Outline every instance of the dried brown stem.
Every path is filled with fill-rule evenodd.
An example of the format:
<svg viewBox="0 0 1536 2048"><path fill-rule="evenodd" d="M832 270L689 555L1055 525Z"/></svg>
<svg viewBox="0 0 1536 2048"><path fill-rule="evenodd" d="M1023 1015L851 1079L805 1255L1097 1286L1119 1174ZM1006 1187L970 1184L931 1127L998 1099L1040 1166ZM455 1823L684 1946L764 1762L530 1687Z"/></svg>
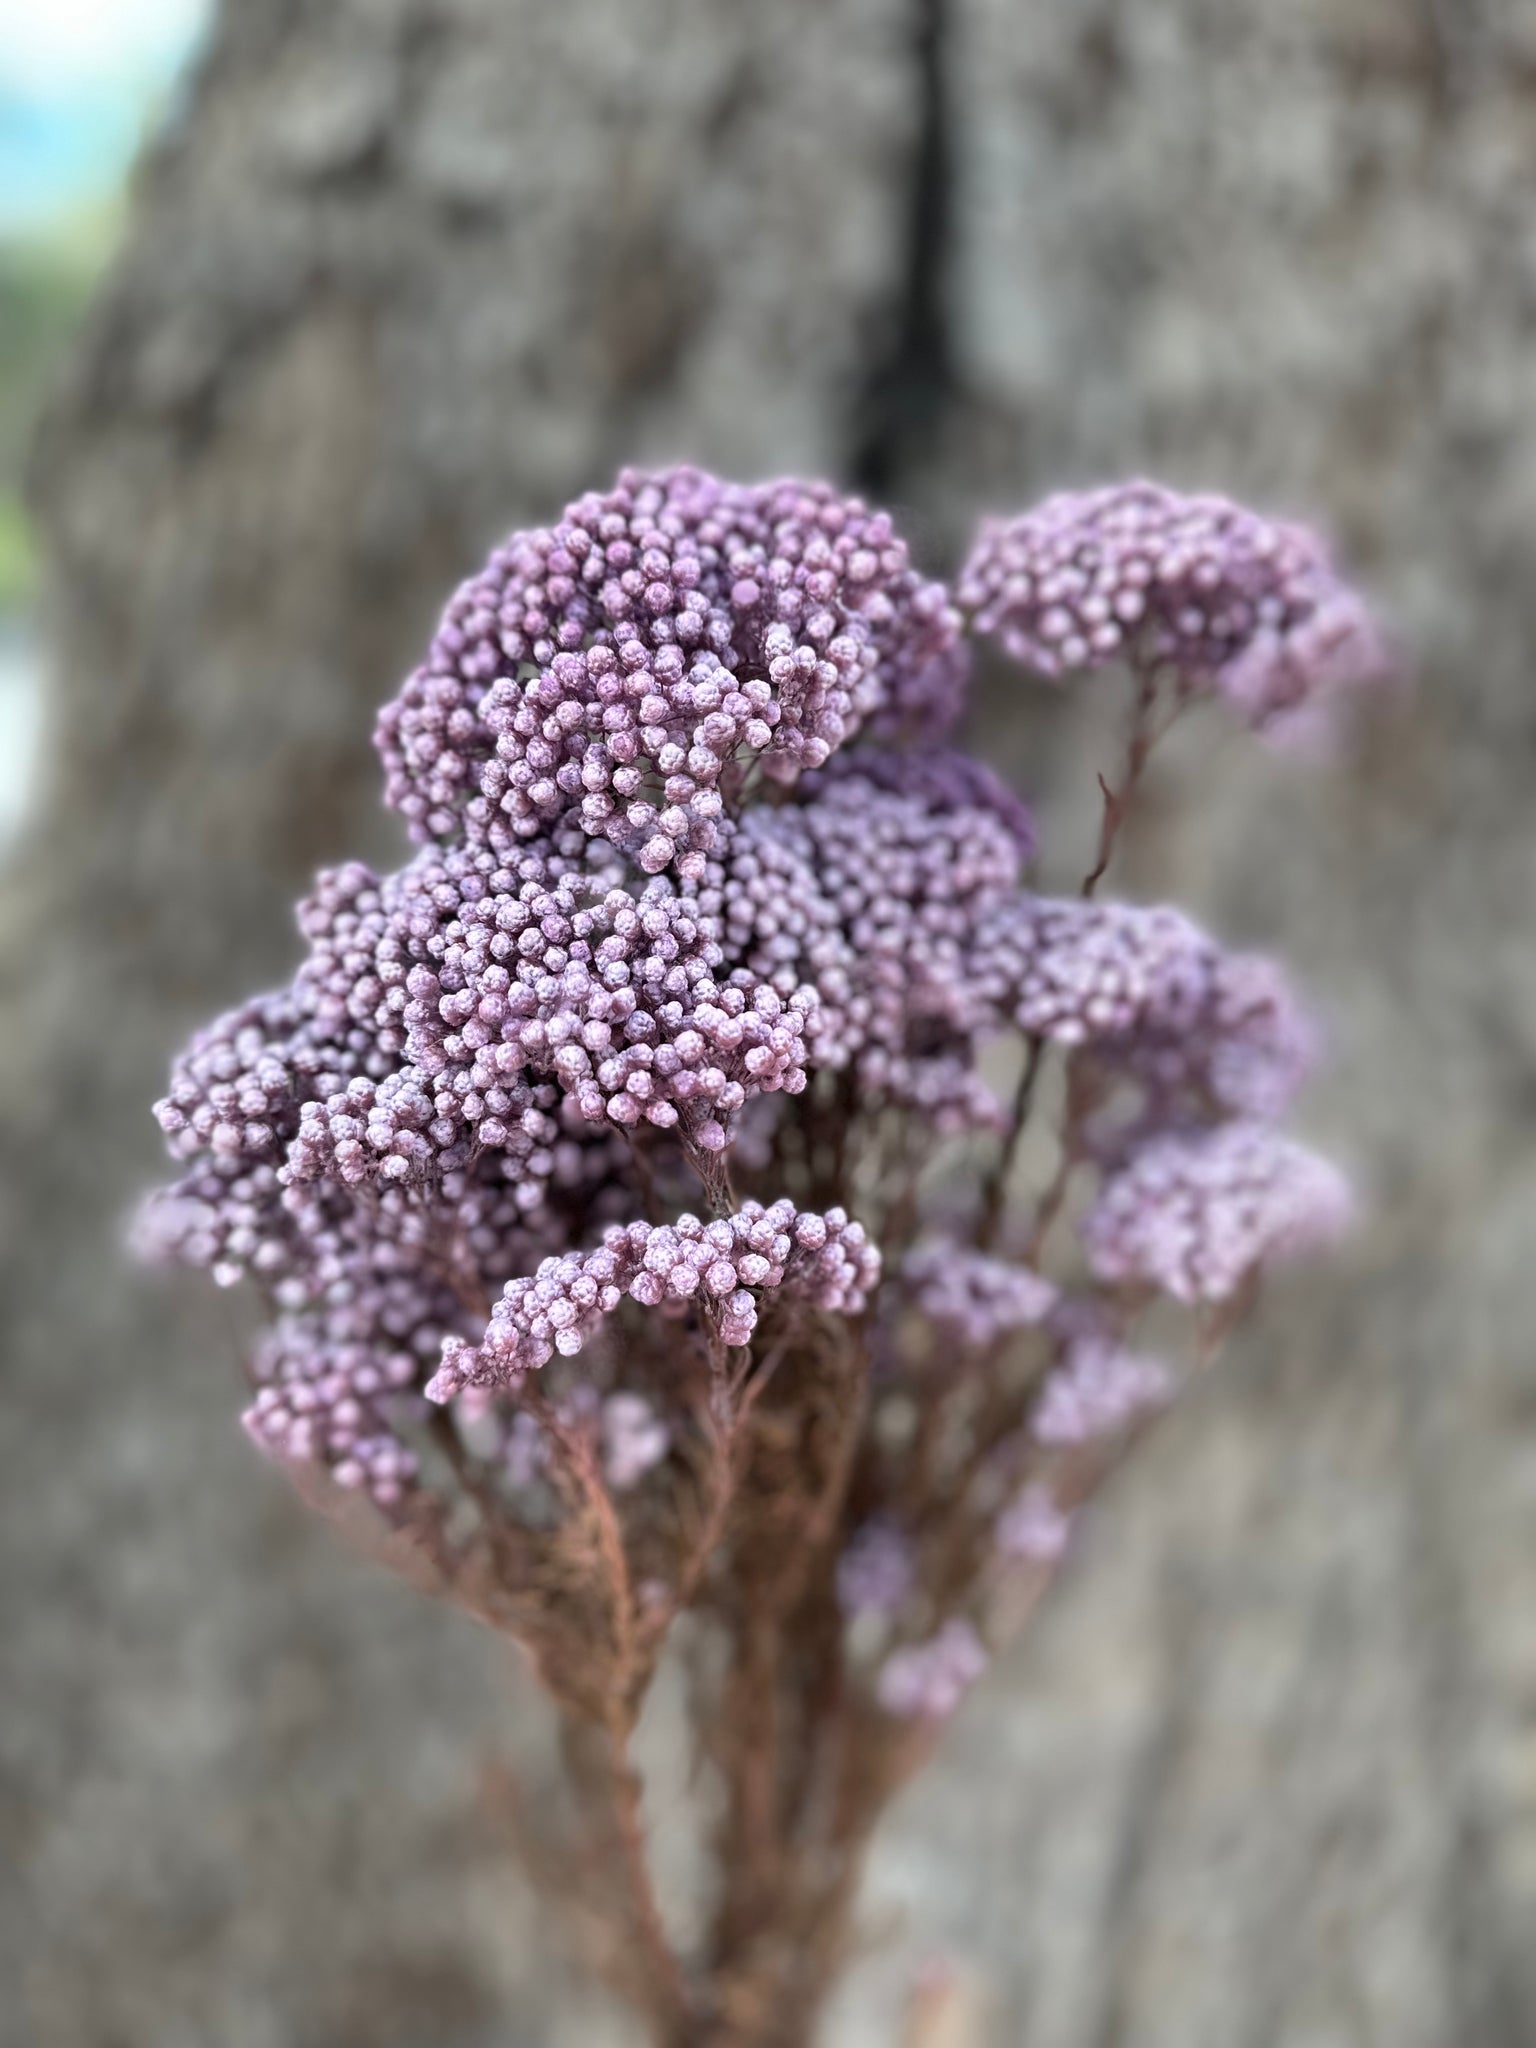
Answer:
<svg viewBox="0 0 1536 2048"><path fill-rule="evenodd" d="M1119 784L1112 789L1102 774L1097 778L1104 804L1095 863L1083 880L1080 893L1085 900L1092 897L1111 863L1116 840L1132 804L1149 756L1158 736L1152 723L1158 689L1154 675L1143 671L1138 678L1136 695L1128 732L1125 764Z"/></svg>
<svg viewBox="0 0 1536 2048"><path fill-rule="evenodd" d="M671 1599L642 1629L648 1651L658 1645L680 1612L691 1605L724 1533L735 1490L735 1432L728 1424L723 1430L709 1401L700 1406L697 1419L705 1444L703 1510L696 1532L688 1543L674 1581Z"/></svg>
<svg viewBox="0 0 1536 2048"><path fill-rule="evenodd" d="M1023 1258L1025 1264L1038 1267L1050 1231L1063 1205L1073 1175L1083 1158L1082 1142L1084 1117L1092 1093L1083 1086L1081 1064L1069 1056L1066 1065L1066 1105L1056 1167L1038 1205Z"/></svg>
<svg viewBox="0 0 1536 2048"><path fill-rule="evenodd" d="M567 1714L562 1717L562 1744L570 1775L577 1788L600 1855L598 1868L617 1878L622 1915L630 1938L617 1952L629 1961L627 1989L646 2013L658 2044L685 2041L692 2003L686 1976L665 1929L646 1851L642 1811L642 1784L628 1756L627 1730L620 1726L597 1726L583 1717Z"/></svg>
<svg viewBox="0 0 1536 2048"><path fill-rule="evenodd" d="M689 1145L686 1149L688 1159L702 1185L705 1206L712 1217L726 1217L736 1212L739 1206L732 1182L727 1152L708 1152Z"/></svg>
<svg viewBox="0 0 1536 2048"><path fill-rule="evenodd" d="M652 1224L661 1221L663 1213L651 1160L638 1132L630 1129L626 1134L632 1163L639 1188L645 1216Z"/></svg>
<svg viewBox="0 0 1536 2048"><path fill-rule="evenodd" d="M1045 1040L1031 1035L1026 1042L1025 1056L1010 1111L1008 1129L998 1157L985 1183L976 1240L979 1249L988 1251L994 1248L1004 1213L1008 1187L1021 1143L1028 1125L1045 1049Z"/></svg>
<svg viewBox="0 0 1536 2048"><path fill-rule="evenodd" d="M628 1732L638 1711L640 1686L646 1674L638 1650L634 1596L624 1537L610 1493L597 1462L596 1447L589 1430L569 1425L556 1408L532 1393L524 1400L548 1435L564 1471L590 1517L608 1598L612 1637L616 1701L613 1725Z"/></svg>

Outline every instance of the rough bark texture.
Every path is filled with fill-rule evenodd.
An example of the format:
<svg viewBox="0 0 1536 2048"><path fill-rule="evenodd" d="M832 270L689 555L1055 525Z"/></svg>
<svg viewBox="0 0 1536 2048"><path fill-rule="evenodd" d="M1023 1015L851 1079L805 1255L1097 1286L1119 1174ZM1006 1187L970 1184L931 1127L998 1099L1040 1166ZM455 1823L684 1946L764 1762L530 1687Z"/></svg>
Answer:
<svg viewBox="0 0 1536 2048"><path fill-rule="evenodd" d="M142 175L132 233L41 436L36 483L54 588L54 787L4 885L0 938L7 1396L0 1534L13 1565L0 1618L0 1836L26 1896L0 1918L0 2039L62 2048L603 2042L611 2023L551 1979L480 1777L487 1729L522 1751L531 1710L492 1643L341 1554L237 1440L230 1330L196 1290L154 1291L119 1269L117 1222L157 1155L144 1107L183 1026L286 965L286 905L316 860L382 843L366 729L449 583L500 526L544 512L630 455L687 452L731 470L856 469L897 498L941 557L975 506L1138 466L1322 513L1393 608L1414 680L1353 755L1320 772L1274 767L1207 729L1167 764L1134 879L1294 955L1336 1024L1313 1129L1358 1166L1371 1216L1341 1268L1275 1291L1262 1336L1134 1462L1038 1630L886 1833L871 1902L913 1909L839 2007L833 2043L889 2042L903 1976L940 1946L976 1979L995 2040L1046 2048L1515 2047L1536 2037L1536 1432L1532 942L1536 456L1535 33L1514 0L1047 0L669 0L326 0L231 5L177 128ZM1046 702L995 682L985 730L1051 817L1079 802L1106 696Z"/></svg>

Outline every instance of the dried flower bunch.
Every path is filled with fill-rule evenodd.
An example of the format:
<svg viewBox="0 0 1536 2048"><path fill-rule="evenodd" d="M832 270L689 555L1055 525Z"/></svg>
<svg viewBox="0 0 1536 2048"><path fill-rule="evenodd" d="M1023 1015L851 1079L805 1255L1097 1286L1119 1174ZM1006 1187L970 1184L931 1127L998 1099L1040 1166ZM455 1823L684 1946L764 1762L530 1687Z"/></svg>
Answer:
<svg viewBox="0 0 1536 2048"><path fill-rule="evenodd" d="M1383 664L1372 621L1311 536L1224 503L1137 484L1066 497L984 529L953 590L919 575L889 517L818 483L735 486L681 467L621 479L505 544L452 599L425 659L378 721L387 793L420 850L394 875L351 864L321 875L298 916L308 953L289 988L247 1002L193 1039L156 1113L185 1175L146 1207L146 1246L259 1288L272 1312L252 1354L247 1429L321 1500L365 1502L394 1562L519 1640L563 1716L572 1809L528 1836L544 1880L570 1898L604 1968L664 2043L801 2044L845 1953L861 1857L878 1814L1050 1577L1081 1505L1247 1306L1265 1265L1329 1238L1349 1207L1340 1176L1277 1128L1315 1052L1309 1023L1274 962L1226 952L1178 911L1095 898L1155 739L1191 702L1216 696L1265 736L1307 727ZM1099 856L1079 895L1051 900L1029 889L1030 815L981 763L951 747L976 637L1051 679L1118 662L1131 678L1126 762L1105 789ZM665 1921L648 1867L630 1735L663 1652L687 1663L699 1750L715 1781L715 1894L686 1954ZM1193 1312L1187 1363L1148 1352L1145 1318L1162 1297ZM1051 1099L1053 1159L1030 1186L1019 1148Z"/></svg>

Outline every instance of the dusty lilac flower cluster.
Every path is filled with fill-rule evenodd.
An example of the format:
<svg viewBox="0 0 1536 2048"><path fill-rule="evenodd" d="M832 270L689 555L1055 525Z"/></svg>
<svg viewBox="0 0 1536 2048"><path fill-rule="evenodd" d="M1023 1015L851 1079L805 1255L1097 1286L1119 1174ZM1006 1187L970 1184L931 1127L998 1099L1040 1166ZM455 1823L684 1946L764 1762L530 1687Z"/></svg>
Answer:
<svg viewBox="0 0 1536 2048"><path fill-rule="evenodd" d="M1034 1436L1046 1445L1080 1444L1115 1435L1143 1413L1164 1403L1174 1390L1170 1371L1160 1360L1138 1353L1106 1333L1088 1332L1071 1340L1058 1367L1047 1377L1031 1420Z"/></svg>
<svg viewBox="0 0 1536 2048"><path fill-rule="evenodd" d="M942 1720L952 1713L985 1670L989 1658L973 1627L961 1618L946 1623L930 1640L893 1651L881 1669L877 1688L881 1702L890 1713L905 1717Z"/></svg>
<svg viewBox="0 0 1536 2048"><path fill-rule="evenodd" d="M943 1237L931 1236L919 1240L907 1255L901 1271L915 1304L942 1334L970 1347L986 1347L1011 1332L1045 1322L1058 1300L1058 1289L1036 1271L958 1245Z"/></svg>
<svg viewBox="0 0 1536 2048"><path fill-rule="evenodd" d="M1169 1120L1179 1099L1194 1097L1220 1112L1276 1117L1285 1111L1316 1059L1317 1034L1277 964L1261 955L1226 953L1178 909L1111 902L1013 898L998 908L980 933L980 951L991 996L1024 1032L1070 1048L1089 1048L1098 1067L1137 1081L1154 1096L1162 1120Z"/></svg>
<svg viewBox="0 0 1536 2048"><path fill-rule="evenodd" d="M876 1518L855 1532L838 1561L836 1581L839 1603L848 1617L870 1615L889 1620L900 1613L914 1585L914 1563L912 1543L894 1523Z"/></svg>
<svg viewBox="0 0 1536 2048"><path fill-rule="evenodd" d="M1069 1527L1138 1433L1204 1363L1268 1265L1326 1241L1347 1218L1343 1181L1279 1128L1316 1057L1316 1034L1275 961L1228 950L1179 911L1096 896L1165 718L1217 693L1266 733L1303 724L1378 665L1375 630L1311 537L1226 504L1132 484L986 526L953 591L917 572L888 515L821 483L734 484L675 467L631 472L507 543L452 598L425 658L378 720L386 794L416 845L394 873L351 862L321 874L297 915L304 953L290 984L215 1019L179 1056L157 1114L181 1177L146 1205L140 1244L264 1297L245 1426L270 1457L368 1502L417 1576L521 1641L568 1723L566 1754L590 1846L577 1901L662 2041L692 2039L690 2016L759 2010L798 2040L831 1979L867 1830L1066 1550ZM1050 676L1120 662L1131 671L1124 768L1104 779L1098 860L1075 895L1041 892L1029 809L955 739L975 635ZM722 1802L719 1918L699 1964L674 1955L649 1885L628 1737L674 1617L695 1619L699 1685ZM1198 1311L1160 1357L1149 1354L1141 1321L1157 1297Z"/></svg>
<svg viewBox="0 0 1536 2048"><path fill-rule="evenodd" d="M293 1177L418 1181L488 1145L515 1159L536 1187L555 1131L549 1113L561 1088L588 1121L675 1128L705 1151L723 1148L726 1124L751 1093L804 1087L804 1017L814 993L715 980L722 951L686 901L655 886L632 896L609 874L572 873L561 859L524 847L505 864L493 855L458 852L425 855L391 883L365 890L371 923L340 935L312 911L308 921L332 1004L371 1033L374 1059L403 1054L404 1063L378 1079L366 1072L306 1105L287 1161ZM314 961L300 979L319 980Z"/></svg>
<svg viewBox="0 0 1536 2048"><path fill-rule="evenodd" d="M1001 1556L1043 1565L1055 1564L1064 1553L1071 1535L1071 1514L1058 1507L1048 1487L1034 1482L1026 1485L999 1515L995 1527L996 1543Z"/></svg>
<svg viewBox="0 0 1536 2048"><path fill-rule="evenodd" d="M673 1225L653 1226L643 1222L611 1227L593 1251L546 1258L532 1276L509 1281L477 1345L445 1338L441 1366L425 1390L430 1401L445 1402L467 1385L515 1386L523 1374L543 1366L555 1352L574 1356L602 1317L611 1315L625 1296L653 1309L699 1299L717 1328L722 1346L748 1344L758 1321L757 1293L782 1287L819 1308L852 1314L861 1312L879 1275L879 1259L860 1225L835 1208L824 1215L797 1212L788 1200L767 1207L748 1201L733 1215L706 1223L686 1213Z"/></svg>
<svg viewBox="0 0 1536 2048"><path fill-rule="evenodd" d="M781 785L819 764L872 717L895 726L952 708L964 669L959 620L942 585L919 579L889 518L818 484L729 485L689 467L648 474L626 471L612 491L579 499L556 526L514 536L453 599L423 664L378 723L388 797L420 838L482 837L497 848L574 815L583 830L610 840L647 872L690 871L713 843L749 760Z"/></svg>
<svg viewBox="0 0 1536 2048"><path fill-rule="evenodd" d="M1028 827L990 800L990 791L944 775L945 756L896 757L870 749L875 775L862 775L860 752L850 753L848 771L826 781L808 801L749 812L706 877L701 899L720 917L728 950L745 972L782 991L810 984L817 1000L806 1022L815 1066L850 1069L861 1088L956 1125L990 1122L995 1106L976 1076L979 1040L994 1018L976 979L976 933L987 910L1014 898ZM960 800L945 800L945 784L966 791Z"/></svg>
<svg viewBox="0 0 1536 2048"><path fill-rule="evenodd" d="M1171 672L1182 692L1220 694L1254 729L1274 733L1312 716L1321 700L1382 673L1384 658L1380 635L1358 595L1340 580L1315 535L1303 528L1264 518L1217 495L1186 497L1149 482L1134 482L1081 493L1061 493L1020 518L987 521L958 582L958 596L978 633L997 636L1013 658L1052 678L1122 660Z"/></svg>
<svg viewBox="0 0 1536 2048"><path fill-rule="evenodd" d="M1165 1135L1150 1142L1107 1182L1084 1227L1084 1241L1095 1271L1107 1280L1141 1284L1191 1304L1227 1300L1258 1267L1304 1253L1338 1234L1349 1218L1350 1200L1346 1184L1333 1166L1262 1124L1230 1123L1206 1133Z"/></svg>

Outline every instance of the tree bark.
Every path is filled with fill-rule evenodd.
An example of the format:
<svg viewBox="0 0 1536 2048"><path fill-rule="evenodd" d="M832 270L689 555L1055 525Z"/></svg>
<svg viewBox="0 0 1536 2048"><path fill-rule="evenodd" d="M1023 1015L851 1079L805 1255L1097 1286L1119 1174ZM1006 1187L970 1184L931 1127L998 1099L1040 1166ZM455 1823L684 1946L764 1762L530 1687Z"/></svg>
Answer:
<svg viewBox="0 0 1536 2048"><path fill-rule="evenodd" d="M1131 848L1135 892L1189 898L1222 932L1292 954L1334 1027L1312 1129L1356 1166L1367 1214L1340 1267L1280 1287L1219 1381L1133 1462L1035 1635L902 1808L875 1856L872 1905L906 1903L908 1931L858 1974L829 2039L885 2042L914 1963L941 1947L983 1984L996 2040L1047 2048L1275 2048L1308 2042L1507 2048L1536 2037L1536 1638L1531 1111L1536 1035L1531 939L1536 364L1528 197L1536 171L1536 33L1513 5L1403 0L1100 0L567 1L248 0L227 6L184 108L139 177L129 238L44 423L34 471L51 588L53 786L0 895L4 1290L13 1421L1 1445L0 1538L21 1561L0 1628L0 1832L28 1871L29 1913L2 1916L0 1972L42 2044L602 2042L608 2018L554 1990L476 1807L475 1740L505 1708L484 1643L334 1552L237 1441L229 1335L197 1291L156 1293L116 1268L117 1218L157 1160L145 1106L184 1027L291 963L286 907L318 860L389 847L366 730L450 587L490 539L633 459L684 453L741 474L796 467L858 475L888 493L941 564L977 508L1137 467L1323 516L1391 607L1412 678L1349 754L1303 773L1204 729L1153 772L1153 821ZM1060 699L994 676L978 704L983 741L1040 804L1060 883L1086 866L1108 693Z"/></svg>

